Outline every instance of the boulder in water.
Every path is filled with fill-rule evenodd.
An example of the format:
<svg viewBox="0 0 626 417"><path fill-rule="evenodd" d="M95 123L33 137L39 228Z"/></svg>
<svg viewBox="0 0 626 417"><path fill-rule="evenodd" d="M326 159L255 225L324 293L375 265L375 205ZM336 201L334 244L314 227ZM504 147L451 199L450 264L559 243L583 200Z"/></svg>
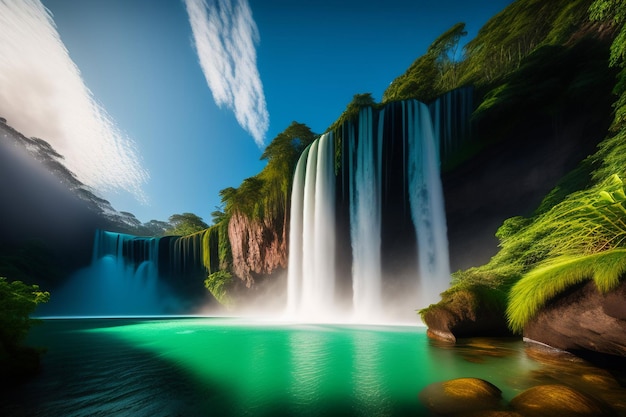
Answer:
<svg viewBox="0 0 626 417"><path fill-rule="evenodd" d="M592 417L613 416L616 414L608 406L595 398L569 387L564 385L555 384L553 385L541 385L530 388L513 398L510 403L512 409L519 412L523 415L529 417L550 417L557 416L580 417Z"/></svg>
<svg viewBox="0 0 626 417"><path fill-rule="evenodd" d="M419 400L430 410L439 415L459 415L459 413L467 413L487 410L491 410L495 411L502 408L502 391L494 385L484 380L476 378L459 378L451 380L430 384L419 393Z"/></svg>

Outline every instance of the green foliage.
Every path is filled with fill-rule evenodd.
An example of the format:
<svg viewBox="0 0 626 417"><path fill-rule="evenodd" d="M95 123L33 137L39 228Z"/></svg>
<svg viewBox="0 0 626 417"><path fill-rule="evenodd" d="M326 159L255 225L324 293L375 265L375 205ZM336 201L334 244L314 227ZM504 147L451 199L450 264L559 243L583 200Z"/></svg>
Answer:
<svg viewBox="0 0 626 417"><path fill-rule="evenodd" d="M342 128L346 122L352 122L356 121L362 108L371 107L375 108L377 105L370 93L364 93L362 94L355 94L351 102L347 106L340 116L327 130L327 132L334 132L335 136L335 173L337 174L341 166L342 152L343 130Z"/></svg>
<svg viewBox="0 0 626 417"><path fill-rule="evenodd" d="M199 232L208 228L209 226L202 219L202 218L192 213L184 213L182 214L175 214L169 217L169 220L171 227L166 230L166 235L181 236L187 236Z"/></svg>
<svg viewBox="0 0 626 417"><path fill-rule="evenodd" d="M607 66L604 43L586 37L573 45L542 45L521 59L513 72L509 73L503 82L498 84L485 94L484 98L473 115L474 121L484 121L484 125L500 125L504 119L510 130L516 130L517 119L522 115L535 114L538 120L548 118L557 124L570 114L586 109L591 113L595 110L589 106L604 103L609 106L606 95L610 88L611 72Z"/></svg>
<svg viewBox="0 0 626 417"><path fill-rule="evenodd" d="M416 59L406 72L395 79L386 90L383 95L383 103L413 98L425 102L430 102L438 96L459 86L459 68L460 64L457 56L460 39L467 34L464 23L457 23L437 38L428 48L426 54Z"/></svg>
<svg viewBox="0 0 626 417"><path fill-rule="evenodd" d="M590 15L593 20L609 22L617 27L617 34L611 48L611 65L616 65L623 66L626 59L626 0L595 0L589 8Z"/></svg>
<svg viewBox="0 0 626 417"><path fill-rule="evenodd" d="M261 157L267 164L261 172L255 176L244 179L238 188L228 187L220 191L221 205L212 215L214 224L206 235L203 243L204 263L210 274L207 286L218 300L220 299L225 275L232 264L232 251L228 231L229 222L233 215L238 214L253 220L271 224L286 231L293 175L299 156L317 137L308 126L293 121L290 126L274 138L266 148Z"/></svg>
<svg viewBox="0 0 626 417"><path fill-rule="evenodd" d="M233 284L232 281L232 276L230 272L226 270L221 270L209 275L205 282L205 286L216 299L221 304L227 307L233 306L233 301L227 292Z"/></svg>
<svg viewBox="0 0 626 417"><path fill-rule="evenodd" d="M15 281L9 282L5 277L0 277L0 344L3 350L9 352L15 351L23 341L32 325L36 322L29 317L38 304L47 302L50 296L49 292L41 291L37 285L27 285L19 281Z"/></svg>
<svg viewBox="0 0 626 417"><path fill-rule="evenodd" d="M496 82L518 68L525 57L541 46L551 44L565 44L575 31L579 29L588 19L586 11L592 0L553 0L549 2L542 0L521 0L514 2L501 12L489 20L479 31L476 37L465 46L466 59L463 65L463 73L460 84L470 83L480 87Z"/></svg>
<svg viewBox="0 0 626 417"><path fill-rule="evenodd" d="M530 228L535 229L544 228L550 231L543 239L544 246L550 248L545 259L524 275L512 288L507 313L510 326L514 331L521 332L525 324L551 299L573 285L592 279L600 291L605 293L617 287L626 272L626 187L620 176L625 176L626 158L626 70L622 70L618 75L614 91L618 96L615 106L615 118L612 125L613 134L602 142L597 153L582 165L582 172L589 172L589 167L595 167L591 175L593 185L570 194L565 198L555 198L558 202L549 210L544 206ZM611 46L610 66L624 66L626 55L626 0L596 0L589 7L590 19L606 22L615 26L617 34ZM518 233L513 239L518 239L525 233Z"/></svg>
<svg viewBox="0 0 626 417"><path fill-rule="evenodd" d="M550 252L552 256L595 253L624 246L626 239L626 195L624 191L624 184L618 175L614 175L598 186L587 190L574 193L543 216L539 222L539 227L548 222L552 224L553 231L549 238L553 246Z"/></svg>
<svg viewBox="0 0 626 417"><path fill-rule="evenodd" d="M355 94L351 102L347 106L339 118L329 127L327 131L338 131L343 124L349 121L354 121L358 118L361 108L368 107L376 107L377 105L371 94L372 93L365 93L361 94Z"/></svg>
<svg viewBox="0 0 626 417"><path fill-rule="evenodd" d="M309 144L313 142L317 136L304 124L293 122L290 126L274 138L262 154L261 159L267 160L267 164L260 173L243 181L239 188L230 187L220 191L221 200L224 206L223 215L219 217L224 221L228 219L236 212L257 220L268 218L286 218L294 170L300 155Z"/></svg>
<svg viewBox="0 0 626 417"><path fill-rule="evenodd" d="M607 293L618 286L621 278L626 272L626 249L614 249L585 256L570 256L566 255L552 259L531 271L515 284L511 290L507 312L507 316L511 329L516 332L521 332L528 321L532 319L547 302L568 288L592 278L600 292Z"/></svg>
<svg viewBox="0 0 626 417"><path fill-rule="evenodd" d="M437 38L429 47L427 53L435 58L435 63L438 73L436 86L438 91L443 92L449 91L458 87L458 82L460 61L457 57L460 42L461 38L467 35L467 31L465 31L465 23L457 23Z"/></svg>
<svg viewBox="0 0 626 417"><path fill-rule="evenodd" d="M616 174L590 189L574 192L548 210L539 213L531 218L516 217L506 220L496 234L500 241L500 251L484 266L456 272L450 293L482 285L507 293L512 286L508 311L511 329L519 332L524 324L550 299L570 286L587 279L594 279L602 291L608 291L616 285L626 266L626 259L621 259L626 253L626 185Z"/></svg>
<svg viewBox="0 0 626 417"><path fill-rule="evenodd" d="M516 216L505 220L496 233L496 237L501 241L499 242L504 242L518 233L525 227L529 225L530 220L524 217L520 216Z"/></svg>

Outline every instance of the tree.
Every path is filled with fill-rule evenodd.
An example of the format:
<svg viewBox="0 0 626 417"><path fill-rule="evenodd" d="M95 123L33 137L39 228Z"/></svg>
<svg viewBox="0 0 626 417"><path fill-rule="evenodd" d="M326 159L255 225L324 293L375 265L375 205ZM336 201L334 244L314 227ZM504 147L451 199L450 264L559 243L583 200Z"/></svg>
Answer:
<svg viewBox="0 0 626 417"><path fill-rule="evenodd" d="M426 54L416 59L406 72L394 80L383 94L383 102L402 100L413 98L425 102L431 101L439 95L457 87L459 76L458 71L459 61L457 57L460 39L467 34L465 30L465 23L457 23L437 38L428 48Z"/></svg>
<svg viewBox="0 0 626 417"><path fill-rule="evenodd" d="M449 29L437 38L428 48L427 55L434 57L434 62L438 72L438 89L442 92L448 91L458 87L458 72L457 68L460 60L457 57L459 45L461 38L467 35L467 31L465 31L465 23L460 23L456 24Z"/></svg>
<svg viewBox="0 0 626 417"><path fill-rule="evenodd" d="M361 108L368 107L375 107L376 103L371 94L372 93L364 93L360 94L355 94L352 100L346 107L346 108L340 116L328 129L328 131L338 130L346 121L351 121L356 120L359 114Z"/></svg>
<svg viewBox="0 0 626 417"><path fill-rule="evenodd" d="M169 222L171 226L166 232L167 235L186 236L206 229L210 226L204 222L202 218L192 213L184 213L182 214L175 214L169 217Z"/></svg>
<svg viewBox="0 0 626 417"><path fill-rule="evenodd" d="M29 317L38 304L47 302L50 296L49 292L41 291L37 285L27 285L19 281L8 282L6 278L0 276L0 348L5 352L12 354L16 352L25 338L28 332L35 321Z"/></svg>

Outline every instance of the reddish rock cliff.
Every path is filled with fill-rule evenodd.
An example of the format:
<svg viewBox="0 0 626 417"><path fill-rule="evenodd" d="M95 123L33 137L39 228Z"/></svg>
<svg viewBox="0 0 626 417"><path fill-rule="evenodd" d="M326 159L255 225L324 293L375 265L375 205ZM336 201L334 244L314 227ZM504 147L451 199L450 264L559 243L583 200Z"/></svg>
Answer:
<svg viewBox="0 0 626 417"><path fill-rule="evenodd" d="M230 220L228 228L228 234L231 245L233 261L232 272L245 283L246 287L251 287L258 276L271 274L277 270L286 268L288 259L285 220L281 219L268 218L261 220L252 220L241 214L235 213Z"/></svg>

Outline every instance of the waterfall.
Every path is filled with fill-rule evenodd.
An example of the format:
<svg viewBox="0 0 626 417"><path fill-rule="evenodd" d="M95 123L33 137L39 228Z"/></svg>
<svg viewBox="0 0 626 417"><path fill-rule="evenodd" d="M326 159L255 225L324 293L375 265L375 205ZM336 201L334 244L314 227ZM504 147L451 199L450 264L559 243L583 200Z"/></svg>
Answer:
<svg viewBox="0 0 626 417"><path fill-rule="evenodd" d="M428 105L412 100L388 104L383 109L361 108L356 120L346 122L337 132L324 134L302 154L295 171L292 191L287 306L287 316L301 320L352 320L360 322L381 321L386 312L397 303L399 296L410 299L411 310L425 307L439 299L439 294L449 286L450 273L444 199L440 171L441 161L455 156L470 138L469 121L473 107L471 87L450 92ZM351 298L348 304L339 298L336 288L349 288ZM337 318L338 306L349 304L347 314ZM416 247L417 253L395 249ZM388 233L386 226L391 227L398 236ZM347 268L338 266L351 261ZM350 288L342 284L350 280ZM391 249L384 247L391 242Z"/></svg>
<svg viewBox="0 0 626 417"><path fill-rule="evenodd" d="M288 282L287 286L288 290L288 299L287 314L291 316L295 315L301 302L301 280L303 272L302 266L303 250L303 222L304 186L308 155L310 148L309 146L302 154L297 164L294 176L291 198L291 210L289 238L289 257Z"/></svg>
<svg viewBox="0 0 626 417"><path fill-rule="evenodd" d="M288 275L288 311L290 315L311 319L329 317L333 316L335 277L335 224L334 220L335 200L334 142L332 134L326 134L316 141L303 153L297 166L292 195L292 210L296 210L291 217L290 230L290 250L289 261L291 266Z"/></svg>
<svg viewBox="0 0 626 417"><path fill-rule="evenodd" d="M352 278L353 290L354 318L361 321L381 316L381 256L380 252L381 240L380 230L381 226L381 165L382 150L378 143L382 144L381 138L373 133L372 108L365 108L360 111L359 119L358 140L354 137L354 129L350 129L349 145L350 151L349 159L350 165L349 170L354 173L350 186L350 231L354 261Z"/></svg>
<svg viewBox="0 0 626 417"><path fill-rule="evenodd" d="M450 273L446 221L442 186L440 177L439 158L439 139L434 133L432 121L428 107L422 103L414 101L409 101L402 104L408 129L409 151L409 163L408 170L411 213L418 241L419 281L417 307L424 307L437 301L440 293L446 289L449 283Z"/></svg>
<svg viewBox="0 0 626 417"><path fill-rule="evenodd" d="M93 242L92 260L90 265L71 274L63 286L56 290L51 301L38 309L38 314L46 316L145 316L179 314L191 314L207 300L204 296L207 292L203 285L203 281L207 273L203 266L201 245L205 235L201 233L184 237L169 236L160 238L150 237L138 237L132 235L101 230L96 230Z"/></svg>

